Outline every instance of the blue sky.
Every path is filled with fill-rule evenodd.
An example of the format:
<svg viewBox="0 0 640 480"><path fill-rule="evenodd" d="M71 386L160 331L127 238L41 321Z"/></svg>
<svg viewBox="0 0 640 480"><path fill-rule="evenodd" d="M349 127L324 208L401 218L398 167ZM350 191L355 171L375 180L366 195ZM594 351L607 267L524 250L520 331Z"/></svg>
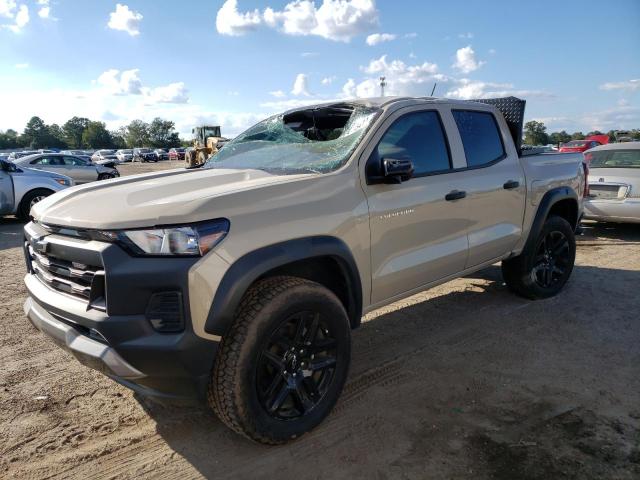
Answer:
<svg viewBox="0 0 640 480"><path fill-rule="evenodd" d="M40 115L47 123L61 123L76 114L104 121L113 129L138 117L147 121L158 115L173 120L183 134L195 123L221 123L224 134L233 135L269 114L306 103L379 94L378 76L387 76L387 94L428 95L437 81L436 95L463 98L516 95L527 99L527 118L544 120L549 129L584 130L640 127L640 0L603 1L500 1L316 0L259 2L254 0L201 1L135 0L0 0L0 129L21 129L31 115Z"/></svg>

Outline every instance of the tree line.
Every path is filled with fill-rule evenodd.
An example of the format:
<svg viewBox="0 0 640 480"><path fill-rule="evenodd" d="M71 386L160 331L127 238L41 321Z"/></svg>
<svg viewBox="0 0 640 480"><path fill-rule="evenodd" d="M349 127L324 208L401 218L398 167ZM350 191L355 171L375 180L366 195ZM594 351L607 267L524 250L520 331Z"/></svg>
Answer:
<svg viewBox="0 0 640 480"><path fill-rule="evenodd" d="M47 125L39 116L34 116L27 123L23 132L19 133L12 129L0 132L0 149L24 148L35 149L48 148L71 149L97 149L106 148L115 149L140 147L159 148L168 148L181 146L186 142L181 140L173 122L158 117L149 123L139 120L134 120L127 125L115 130L108 130L104 122L94 121L87 118L74 116L61 126L57 124Z"/></svg>
<svg viewBox="0 0 640 480"><path fill-rule="evenodd" d="M601 135L606 133L596 130L584 134L580 131L570 134L564 130L557 132L547 133L547 129L543 122L533 121L528 121L524 127L524 143L530 145L541 145L554 144L556 145L568 142L572 140L582 140L591 135ZM640 129L634 129L629 131L629 135L635 140L640 140ZM617 131L611 130L605 134L608 134L610 143L616 141L616 137Z"/></svg>

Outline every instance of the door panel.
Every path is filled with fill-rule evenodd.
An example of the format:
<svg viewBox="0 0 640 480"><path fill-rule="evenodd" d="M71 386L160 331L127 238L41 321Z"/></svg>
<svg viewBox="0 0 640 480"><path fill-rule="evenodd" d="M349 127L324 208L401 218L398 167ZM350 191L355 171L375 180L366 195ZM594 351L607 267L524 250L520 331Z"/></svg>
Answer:
<svg viewBox="0 0 640 480"><path fill-rule="evenodd" d="M381 185L371 186L368 192L370 215L372 275L372 303L376 303L463 270L466 262L468 243L466 234L468 222L463 204L457 201L448 203L444 197L456 186L454 173L412 179L400 185Z"/></svg>
<svg viewBox="0 0 640 480"><path fill-rule="evenodd" d="M12 213L14 205L14 192L12 180L11 175L3 170L0 169L0 214L7 214Z"/></svg>
<svg viewBox="0 0 640 480"><path fill-rule="evenodd" d="M375 177L371 165L378 167L384 156L412 158L416 176L400 184L363 184L369 205L371 240L372 304L376 304L463 270L468 252L467 230L468 226L464 204L460 201L446 201L445 196L458 188L456 173L451 173L452 160L449 146L442 125L439 108L426 109L413 107L392 114L372 140L373 147L369 155L364 176Z"/></svg>
<svg viewBox="0 0 640 480"><path fill-rule="evenodd" d="M526 183L523 170L512 142L503 140L511 138L505 123L498 120L491 111L454 110L453 115L464 151L468 169L458 172L460 185L467 191L469 256L465 268L470 268L502 256L511 251L521 237L526 196Z"/></svg>

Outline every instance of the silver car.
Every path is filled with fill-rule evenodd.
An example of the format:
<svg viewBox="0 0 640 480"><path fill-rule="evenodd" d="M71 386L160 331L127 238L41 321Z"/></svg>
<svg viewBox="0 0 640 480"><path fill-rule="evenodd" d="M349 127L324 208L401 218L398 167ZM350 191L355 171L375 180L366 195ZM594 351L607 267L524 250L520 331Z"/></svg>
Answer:
<svg viewBox="0 0 640 480"><path fill-rule="evenodd" d="M61 174L71 178L78 184L86 183L98 180L103 180L111 178L119 177L119 172L114 168L103 165L97 165L84 158L63 154L35 154L15 160L15 164L19 166L29 168L47 171Z"/></svg>
<svg viewBox="0 0 640 480"><path fill-rule="evenodd" d="M585 159L589 166L589 198L584 207L584 218L595 220L622 223L640 223L640 142L628 142L604 145L585 151Z"/></svg>

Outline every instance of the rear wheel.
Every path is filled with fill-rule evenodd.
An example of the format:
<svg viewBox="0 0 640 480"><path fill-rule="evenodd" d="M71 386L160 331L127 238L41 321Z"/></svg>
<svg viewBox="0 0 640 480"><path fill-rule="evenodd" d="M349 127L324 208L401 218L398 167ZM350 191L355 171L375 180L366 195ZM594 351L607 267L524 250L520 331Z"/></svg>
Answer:
<svg viewBox="0 0 640 480"><path fill-rule="evenodd" d="M21 218L26 219L30 217L30 211L33 206L37 203L53 193L52 191L44 189L37 189L27 193L23 198L18 208L18 216Z"/></svg>
<svg viewBox="0 0 640 480"><path fill-rule="evenodd" d="M98 175L98 180L105 180L117 177L114 174L110 173L102 173Z"/></svg>
<svg viewBox="0 0 640 480"><path fill-rule="evenodd" d="M569 223L564 218L553 216L547 219L535 242L528 249L519 256L502 262L502 270L504 279L508 287L516 293L527 298L534 299L546 298L556 295L564 286L571 274L575 260L576 247L574 232Z"/></svg>
<svg viewBox="0 0 640 480"><path fill-rule="evenodd" d="M329 413L340 395L346 379L350 358L350 326L345 310L338 298L326 288L314 282L292 277L274 277L259 282L249 290L242 301L230 332L223 338L214 368L208 395L209 403L223 422L235 431L261 443L278 444L297 437L317 426Z"/></svg>
<svg viewBox="0 0 640 480"><path fill-rule="evenodd" d="M199 165L203 165L207 160L207 155L204 151L200 151L197 156L198 164Z"/></svg>

